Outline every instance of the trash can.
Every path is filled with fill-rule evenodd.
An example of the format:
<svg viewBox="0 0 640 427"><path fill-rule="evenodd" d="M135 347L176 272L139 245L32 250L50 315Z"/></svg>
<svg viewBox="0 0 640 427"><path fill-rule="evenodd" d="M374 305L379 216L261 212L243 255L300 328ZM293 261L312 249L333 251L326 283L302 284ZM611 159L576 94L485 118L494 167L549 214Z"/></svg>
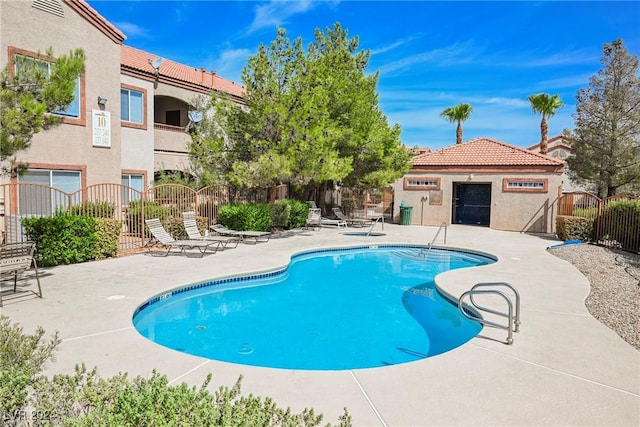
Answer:
<svg viewBox="0 0 640 427"><path fill-rule="evenodd" d="M411 225L412 215L412 207L408 206L401 206L400 209L400 224L403 225Z"/></svg>

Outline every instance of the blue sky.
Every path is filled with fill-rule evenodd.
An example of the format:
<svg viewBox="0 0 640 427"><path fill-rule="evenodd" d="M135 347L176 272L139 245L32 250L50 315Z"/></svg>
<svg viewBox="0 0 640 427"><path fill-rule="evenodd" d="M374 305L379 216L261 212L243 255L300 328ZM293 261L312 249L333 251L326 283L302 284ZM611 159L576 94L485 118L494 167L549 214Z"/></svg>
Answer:
<svg viewBox="0 0 640 427"><path fill-rule="evenodd" d="M290 39L301 37L305 46L312 42L315 28L325 30L337 21L354 37L359 36L360 48L372 52L367 73L379 72L378 90L380 106L391 124L398 123L402 130L401 138L405 145L436 149L455 143L455 126L439 116L445 108L464 102L471 104L474 110L463 126L465 140L485 136L525 148L540 140L540 117L532 112L527 96L542 92L560 95L565 105L549 121L549 136L560 134L564 128L572 128L576 91L589 85L589 78L601 70L602 45L621 37L630 53L640 56L640 2L514 1L510 2L362 1L125 1L89 0L89 4L128 36L125 44L193 67L214 70L222 77L241 83L241 71L261 43L268 46L276 37L276 25L285 28Z"/></svg>

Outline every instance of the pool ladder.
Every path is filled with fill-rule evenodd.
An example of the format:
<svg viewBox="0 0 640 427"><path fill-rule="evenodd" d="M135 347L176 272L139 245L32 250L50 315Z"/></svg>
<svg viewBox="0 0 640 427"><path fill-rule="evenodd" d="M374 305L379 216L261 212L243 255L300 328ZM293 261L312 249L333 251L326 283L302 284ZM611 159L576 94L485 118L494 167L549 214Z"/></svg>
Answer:
<svg viewBox="0 0 640 427"><path fill-rule="evenodd" d="M426 260L437 238L442 230L444 229L444 243L446 246L447 234L447 223L443 221L440 225L429 246L427 250L424 255L424 260Z"/></svg>
<svg viewBox="0 0 640 427"><path fill-rule="evenodd" d="M384 215L382 215L376 219L371 226L366 234L366 236L370 236L371 233L375 225L380 221L381 221L381 228L383 232L384 230Z"/></svg>
<svg viewBox="0 0 640 427"><path fill-rule="evenodd" d="M507 330L508 334L506 344L513 345L513 332L519 332L520 320L520 296L515 287L508 283L504 282L485 282L475 284L470 290L463 293L459 299L458 303L458 307L463 315L468 318L490 327ZM474 299L474 295L496 295L502 298L507 304L507 313L499 311L479 305ZM464 300L468 297L472 307L479 311L488 313L507 318L507 325L490 321L481 317L470 310L464 307ZM496 289L501 287L505 288L513 292L515 301L515 306L511 299L503 291Z"/></svg>

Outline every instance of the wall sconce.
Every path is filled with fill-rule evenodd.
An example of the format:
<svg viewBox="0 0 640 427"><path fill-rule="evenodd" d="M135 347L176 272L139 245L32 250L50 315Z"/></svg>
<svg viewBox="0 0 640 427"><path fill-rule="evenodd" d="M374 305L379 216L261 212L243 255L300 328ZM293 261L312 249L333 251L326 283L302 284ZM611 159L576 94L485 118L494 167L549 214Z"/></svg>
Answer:
<svg viewBox="0 0 640 427"><path fill-rule="evenodd" d="M97 101L99 106L105 106L107 101L107 97L103 96L98 96L98 100Z"/></svg>

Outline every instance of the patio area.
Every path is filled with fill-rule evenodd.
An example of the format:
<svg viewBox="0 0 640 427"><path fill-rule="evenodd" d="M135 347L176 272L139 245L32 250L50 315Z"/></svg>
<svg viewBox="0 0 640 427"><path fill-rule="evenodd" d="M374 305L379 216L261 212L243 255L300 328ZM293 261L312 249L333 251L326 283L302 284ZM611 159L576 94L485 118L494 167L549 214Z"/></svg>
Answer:
<svg viewBox="0 0 640 427"><path fill-rule="evenodd" d="M287 264L292 253L311 249L385 243L428 245L438 228L385 224L383 237L343 236L344 229L326 228L310 230L256 244L246 244L200 258L174 254L164 258L144 254L74 265L41 269L43 300L28 294L5 293L1 313L20 323L29 334L40 324L49 334L58 330L63 341L46 373L72 373L76 363L85 362L89 368L96 366L104 378L126 370L130 376L149 376L154 368L167 376L171 382L200 385L210 371L213 375L212 388L232 384L243 374L242 393L272 397L278 406L298 412L308 406L325 415L324 422L335 423L346 406L355 426L525 425L534 426L640 426L640 353L589 314L583 302L589 291L588 280L570 264L546 252L546 248L559 242L550 238L455 224L448 229L446 247L471 249L496 255L498 262L485 266L446 272L435 278L440 288L456 298L477 282L506 281L517 287L522 299L521 326L511 346L503 344L507 332L485 327L479 336L455 350L420 361L381 368L340 371L298 371L244 366L187 355L157 345L138 334L131 321L134 310L147 299L166 290L212 278L277 268ZM442 236L435 244L442 247Z"/></svg>

